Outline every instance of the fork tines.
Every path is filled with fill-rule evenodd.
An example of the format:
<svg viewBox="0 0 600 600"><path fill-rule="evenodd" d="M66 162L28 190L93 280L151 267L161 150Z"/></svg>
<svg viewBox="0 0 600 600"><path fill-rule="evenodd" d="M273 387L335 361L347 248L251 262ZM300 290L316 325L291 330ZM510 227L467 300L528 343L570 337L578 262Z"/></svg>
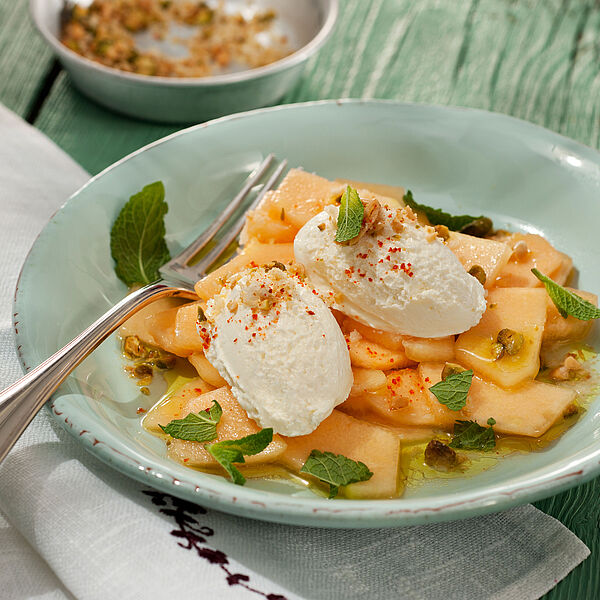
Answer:
<svg viewBox="0 0 600 600"><path fill-rule="evenodd" d="M265 178L276 158L270 153L254 170L248 177L240 190L215 220L208 226L206 230L181 252L160 268L160 272L165 279L182 279L187 282L193 283L205 276L210 268L236 239L244 226L247 214L257 206L268 191L276 186L287 165L287 161L283 160L272 172L256 196L243 213L229 227L227 226L235 212L250 195L255 187ZM221 231L225 231L218 239L213 248L194 264L190 264L194 258L212 242Z"/></svg>

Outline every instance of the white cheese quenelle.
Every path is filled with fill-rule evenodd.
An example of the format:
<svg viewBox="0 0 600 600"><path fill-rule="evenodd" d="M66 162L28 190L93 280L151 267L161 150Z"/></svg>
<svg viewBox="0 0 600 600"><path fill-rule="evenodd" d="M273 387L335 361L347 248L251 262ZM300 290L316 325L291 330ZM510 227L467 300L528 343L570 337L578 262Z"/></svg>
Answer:
<svg viewBox="0 0 600 600"><path fill-rule="evenodd" d="M486 307L484 288L475 277L468 274L452 251L443 244L431 227L419 224L410 208L395 209L379 205L377 222L354 243L342 244L335 242L339 207L328 206L304 225L295 237L294 252L296 261L304 266L311 282L325 295L329 294L334 300L334 307L360 322L377 329L419 337L440 337L464 332L478 323Z"/></svg>
<svg viewBox="0 0 600 600"><path fill-rule="evenodd" d="M199 324L199 330L206 340L206 357L231 386L232 393L251 418L264 428L272 427L275 433L290 436L310 434L349 394L353 380L348 350L342 333L332 313L301 274L275 262L276 266L252 268L230 278L220 293L208 301L205 313L207 321Z"/></svg>

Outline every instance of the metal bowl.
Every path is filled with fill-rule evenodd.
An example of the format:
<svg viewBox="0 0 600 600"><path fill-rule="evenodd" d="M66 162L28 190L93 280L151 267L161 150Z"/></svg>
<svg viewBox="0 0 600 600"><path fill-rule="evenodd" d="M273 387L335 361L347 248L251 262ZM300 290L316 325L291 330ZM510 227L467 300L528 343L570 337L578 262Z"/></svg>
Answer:
<svg viewBox="0 0 600 600"><path fill-rule="evenodd" d="M308 59L320 49L332 32L338 13L338 0L254 0L250 3L245 0L225 0L225 10L240 11L274 9L276 14L273 31L287 36L291 47L296 49L291 55L263 67L219 74L206 77L180 78L139 75L108 67L83 57L59 42L61 12L63 8L63 0L30 0L30 10L33 20L39 31L53 49L76 87L89 98L115 111L138 118L169 123L185 123L198 122L233 113L275 104L297 83ZM79 4L88 5L89 1L80 0ZM162 46L161 50L166 53L169 49Z"/></svg>

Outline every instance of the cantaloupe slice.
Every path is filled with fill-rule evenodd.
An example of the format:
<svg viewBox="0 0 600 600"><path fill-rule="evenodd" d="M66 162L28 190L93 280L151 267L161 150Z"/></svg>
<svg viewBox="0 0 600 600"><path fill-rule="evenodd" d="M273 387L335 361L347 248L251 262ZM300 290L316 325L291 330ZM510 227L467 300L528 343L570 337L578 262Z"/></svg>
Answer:
<svg viewBox="0 0 600 600"><path fill-rule="evenodd" d="M580 340L585 338L589 333L594 322L593 320L586 321L580 320L570 316L563 318L549 296L547 298L547 314L543 337L542 339L543 343L568 340ZM566 288L596 306L598 305L598 298L595 294L588 292L571 288Z"/></svg>
<svg viewBox="0 0 600 600"><path fill-rule="evenodd" d="M240 271L249 266L253 265L260 266L277 260L285 265L294 259L293 248L293 244L264 244L256 242L252 242L243 248L234 258L211 273L196 283L195 290L201 300L207 300L219 292L223 285L224 280L231 275Z"/></svg>
<svg viewBox="0 0 600 600"><path fill-rule="evenodd" d="M293 241L298 229L289 223L286 216L285 209L280 209L279 214L275 214L276 208L275 206L267 204L252 211L247 215L245 225L240 237L240 242L244 245L252 240L264 243L289 243ZM274 192L268 192L264 199L269 201Z"/></svg>
<svg viewBox="0 0 600 600"><path fill-rule="evenodd" d="M385 397L371 393L354 398L350 397L342 406L342 410L359 417L369 418L369 414L375 415L380 422L396 427L432 428L447 430L451 430L456 419L461 417L440 403L428 389L440 380L443 363L432 364L422 363L415 369L409 368L392 371L387 376L388 395Z"/></svg>
<svg viewBox="0 0 600 600"><path fill-rule="evenodd" d="M226 381L222 377L217 370L208 360L202 352L196 352L187 357L188 359L198 373L200 377L210 384L215 387L221 387L227 385Z"/></svg>
<svg viewBox="0 0 600 600"><path fill-rule="evenodd" d="M455 355L459 363L468 368L472 369L483 377L503 387L514 387L534 378L539 371L539 355L546 316L547 304L546 289L524 288L501 288L490 290L488 297L488 307L479 324L456 338ZM496 360L492 351L498 334L504 327L524 335L524 343L522 349L515 355L511 356L507 354Z"/></svg>
<svg viewBox="0 0 600 600"><path fill-rule="evenodd" d="M156 433L162 433L159 424L164 426L172 420L184 418L191 411L185 410L191 398L195 398L214 389L214 387L201 378L195 378L187 383L173 395L154 406L145 416L143 420L143 424L145 428Z"/></svg>
<svg viewBox="0 0 600 600"><path fill-rule="evenodd" d="M352 396L360 395L365 393L378 392L385 394L386 390L387 379L385 373L380 370L367 369L355 367L352 369L353 373L353 383L350 394Z"/></svg>
<svg viewBox="0 0 600 600"><path fill-rule="evenodd" d="M140 310L126 321L119 330L119 335L124 338L128 336L138 336L144 343L156 346L159 346L156 335L158 330L168 329L170 335L174 334L175 322L177 308L181 307L185 301L171 298L165 298L154 302ZM161 319L162 323L155 323L155 317L160 314L164 315Z"/></svg>
<svg viewBox="0 0 600 600"><path fill-rule="evenodd" d="M403 199L406 190L400 186L396 186L346 179L338 179L334 182L343 184L344 186L349 185L358 190L369 191L379 199L382 203L387 205L392 208L399 208L405 206Z"/></svg>
<svg viewBox="0 0 600 600"><path fill-rule="evenodd" d="M414 364L406 356L404 352L399 350L394 351L369 340L365 339L355 330L345 335L352 366L368 369L388 370L402 368Z"/></svg>
<svg viewBox="0 0 600 600"><path fill-rule="evenodd" d="M240 438L260 431L260 427L250 418L234 397L229 388L224 387L205 393L197 393L194 382L190 382L177 394L172 397L165 405L161 405L149 413L143 423L149 428L151 423L159 432L158 424L165 426L170 420L183 418L192 411L196 413L210 408L215 399L224 411L217 427L217 438L211 442ZM202 468L219 466L204 447L205 443L176 439L168 437L168 457L189 466ZM273 441L262 452L256 455L245 457L245 464L259 464L276 462L282 454L286 447L286 443L280 435L273 435ZM157 417L150 418L154 410L160 411Z"/></svg>
<svg viewBox="0 0 600 600"><path fill-rule="evenodd" d="M291 169L276 190L267 193L255 211L249 214L246 225L241 235L242 244L249 240L287 242L292 241L295 234L305 223L322 210L326 205L331 204L339 197L345 187L341 184L333 182L314 174L298 169Z"/></svg>
<svg viewBox="0 0 600 600"><path fill-rule="evenodd" d="M439 338L422 338L407 336L403 336L403 345L406 356L411 360L417 362L441 362L452 361L454 357L455 338L453 335Z"/></svg>
<svg viewBox="0 0 600 600"><path fill-rule="evenodd" d="M350 459L363 462L374 473L370 480L347 486L344 491L347 497L356 498L389 498L397 496L399 491L399 475L400 441L399 436L386 428L356 419L335 409L330 416L322 422L316 430L310 434L297 437L285 437L287 447L278 461L294 472L299 472L313 449L343 455Z"/></svg>
<svg viewBox="0 0 600 600"><path fill-rule="evenodd" d="M363 324L347 316L342 323L342 331L345 333L350 333L357 330L363 338L394 351L402 351L404 336L397 334L373 328Z"/></svg>
<svg viewBox="0 0 600 600"><path fill-rule="evenodd" d="M453 252L467 271L476 265L481 266L486 274L485 287L489 289L494 283L500 272L508 262L512 254L512 249L506 244L502 242L484 238L480 238L456 232L450 232L450 237L446 244Z"/></svg>
<svg viewBox="0 0 600 600"><path fill-rule="evenodd" d="M495 283L496 287L539 287L543 285L531 272L531 268L536 268L541 272L554 280L561 285L565 283L572 268L572 260L566 255L555 249L549 242L539 235L515 233L503 240L513 249L520 241L527 245L528 253L522 257L512 256L508 263L501 269Z"/></svg>
<svg viewBox="0 0 600 600"><path fill-rule="evenodd" d="M554 423L560 420L576 397L575 391L569 388L533 381L528 382L516 389L506 390L475 376L472 381L467 403L462 412L467 420L474 420L483 426L491 416L497 421L493 428L498 433L536 437L542 436Z"/></svg>

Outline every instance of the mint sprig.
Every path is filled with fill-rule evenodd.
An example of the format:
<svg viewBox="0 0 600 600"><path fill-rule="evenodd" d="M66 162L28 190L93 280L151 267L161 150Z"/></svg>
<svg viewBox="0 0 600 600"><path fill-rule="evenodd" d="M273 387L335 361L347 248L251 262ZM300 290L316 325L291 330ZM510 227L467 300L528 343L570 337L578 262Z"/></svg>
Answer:
<svg viewBox="0 0 600 600"><path fill-rule="evenodd" d="M449 375L446 379L441 381L429 388L429 389L436 397L440 403L446 405L451 411L459 411L465 406L469 390L472 382L473 374L473 369Z"/></svg>
<svg viewBox="0 0 600 600"><path fill-rule="evenodd" d="M408 189L403 198L404 203L408 205L411 209L424 213L432 226L440 225L444 225L450 230L464 233L478 237L482 237L488 233L493 227L493 223L489 218L482 215L477 217L469 215L452 215L442 210L418 203L414 199L411 191Z"/></svg>
<svg viewBox="0 0 600 600"><path fill-rule="evenodd" d="M110 240L111 255L115 262L115 271L118 277L129 286L148 284L160 278L158 269L171 258L164 238L165 234L164 216L168 210L168 204L164 201L165 190L162 182L158 181L144 187L140 192L132 196L121 210L111 229Z"/></svg>
<svg viewBox="0 0 600 600"><path fill-rule="evenodd" d="M352 460L342 455L337 455L330 452L323 452L313 449L300 471L314 476L326 483L330 484L329 498L333 498L337 495L340 486L344 486L354 483L367 480L371 478L373 474L364 463Z"/></svg>
<svg viewBox="0 0 600 600"><path fill-rule="evenodd" d="M577 319L586 321L600 318L600 310L596 306L558 284L535 268L530 270L544 285L549 296L555 305L562 317L565 318L570 315Z"/></svg>
<svg viewBox="0 0 600 600"><path fill-rule="evenodd" d="M206 411L202 411L198 413L191 413L182 419L173 420L165 426L159 425L164 432L174 438L179 439L198 442L205 442L213 440L217 437L217 427L223 412L219 403L215 400L210 408Z"/></svg>
<svg viewBox="0 0 600 600"><path fill-rule="evenodd" d="M364 206L359 197L358 192L353 188L348 185L342 196L337 221L337 229L335 239L336 242L346 242L356 237L359 233L361 229L364 216Z"/></svg>
<svg viewBox="0 0 600 600"><path fill-rule="evenodd" d="M454 427L453 438L449 446L454 449L473 450L489 451L496 447L495 433L492 426L496 424L496 420L490 417L487 421L488 427L483 427L474 421L456 421Z"/></svg>
<svg viewBox="0 0 600 600"><path fill-rule="evenodd" d="M225 469L232 479L235 484L242 485L247 481L242 474L232 463L245 463L244 456L256 455L265 449L271 442L273 438L273 428L266 428L255 434L252 434L239 439L221 441L206 445L205 448L221 466Z"/></svg>

